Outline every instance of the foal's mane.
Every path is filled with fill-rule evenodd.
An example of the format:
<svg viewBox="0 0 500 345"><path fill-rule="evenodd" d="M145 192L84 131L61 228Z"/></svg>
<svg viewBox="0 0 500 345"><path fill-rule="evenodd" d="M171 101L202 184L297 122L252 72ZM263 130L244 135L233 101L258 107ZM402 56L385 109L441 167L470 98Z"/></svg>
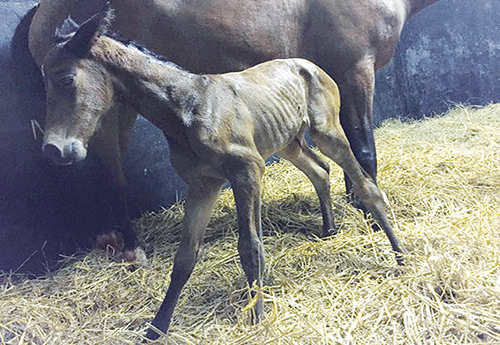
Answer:
<svg viewBox="0 0 500 345"><path fill-rule="evenodd" d="M125 45L125 46L134 48L147 55L163 63L180 70L185 71L185 69L175 63L170 61L165 57L156 53L145 47L137 43L136 41L124 38L119 31L108 30L103 33L103 35L117 41Z"/></svg>

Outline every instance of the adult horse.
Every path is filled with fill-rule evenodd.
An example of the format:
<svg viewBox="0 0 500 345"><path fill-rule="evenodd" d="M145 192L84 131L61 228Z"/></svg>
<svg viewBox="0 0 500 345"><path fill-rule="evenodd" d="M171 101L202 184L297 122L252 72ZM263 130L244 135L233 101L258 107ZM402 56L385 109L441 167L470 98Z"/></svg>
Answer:
<svg viewBox="0 0 500 345"><path fill-rule="evenodd" d="M199 2L184 0L110 0L115 13L113 29L121 32L124 37L135 40L194 73L216 73L239 70L273 58L300 57L309 59L324 69L339 85L342 99L341 122L356 157L371 177L376 178L376 157L371 118L374 86L374 73L391 59L405 21L424 8L439 0L263 0L257 1L235 0L214 0ZM130 231L124 193L125 181L120 160L136 115L125 103L110 110L113 114L126 112L129 116L108 116L93 139L93 146L108 170L107 175L116 194L113 210L124 238L126 252L133 259L136 244L135 235ZM88 0L42 0L32 22L29 34L30 50L38 66L42 64L47 52L53 45L54 32L70 14L79 23L97 11L96 2ZM69 164L78 158L71 143L56 140L48 134L45 138L45 154L59 164Z"/></svg>

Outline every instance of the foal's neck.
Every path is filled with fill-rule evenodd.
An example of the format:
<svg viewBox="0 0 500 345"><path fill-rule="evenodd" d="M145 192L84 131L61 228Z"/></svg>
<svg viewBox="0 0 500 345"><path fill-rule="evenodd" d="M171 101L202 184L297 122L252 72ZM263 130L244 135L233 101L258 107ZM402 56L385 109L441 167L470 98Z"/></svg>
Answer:
<svg viewBox="0 0 500 345"><path fill-rule="evenodd" d="M110 73L113 79L114 86L122 101L129 104L149 120L163 129L161 125L166 121L172 121L172 116L183 122L182 116L186 116L186 104L192 103L193 98L197 98L200 76L190 73L171 63L162 61L157 58L142 51L134 45L127 45L106 36L101 36L93 46L92 51L93 57L99 59Z"/></svg>

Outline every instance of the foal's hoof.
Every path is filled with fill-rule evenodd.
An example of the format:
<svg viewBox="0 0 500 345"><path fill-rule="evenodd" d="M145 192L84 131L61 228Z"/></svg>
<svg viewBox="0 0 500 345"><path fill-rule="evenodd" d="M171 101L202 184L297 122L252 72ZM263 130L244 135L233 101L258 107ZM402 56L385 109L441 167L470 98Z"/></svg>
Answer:
<svg viewBox="0 0 500 345"><path fill-rule="evenodd" d="M337 235L339 233L339 229L336 227L326 230L325 229L321 235L321 238L326 238L328 237Z"/></svg>
<svg viewBox="0 0 500 345"><path fill-rule="evenodd" d="M400 244L400 249L397 251L395 251L395 256L398 266L405 266L405 256L409 254L409 250L405 246L401 246Z"/></svg>
<svg viewBox="0 0 500 345"><path fill-rule="evenodd" d="M150 328L150 330L149 328L146 335L146 339L141 343L149 343L152 341L154 341L160 338L161 335L155 331Z"/></svg>

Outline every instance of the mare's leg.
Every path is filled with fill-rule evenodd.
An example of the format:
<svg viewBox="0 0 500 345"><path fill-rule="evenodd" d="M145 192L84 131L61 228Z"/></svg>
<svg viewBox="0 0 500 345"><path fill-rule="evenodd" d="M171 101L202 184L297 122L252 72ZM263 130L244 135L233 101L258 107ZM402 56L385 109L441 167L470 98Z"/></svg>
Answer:
<svg viewBox="0 0 500 345"><path fill-rule="evenodd" d="M138 114L135 110L124 105L119 105L118 108L119 115L118 122L119 134L118 141L120 152L122 156L127 152L129 146L131 133L135 122L137 118Z"/></svg>
<svg viewBox="0 0 500 345"><path fill-rule="evenodd" d="M366 59L358 62L354 68L346 73L345 78L339 87L341 91L341 110L340 117L342 126L351 146L352 151L360 164L372 179L376 182L377 167L375 143L373 133L372 114L375 79L374 65L372 59ZM346 187L347 193L351 193L353 184L346 173ZM361 208L359 204L355 200L351 200L355 206Z"/></svg>
<svg viewBox="0 0 500 345"><path fill-rule="evenodd" d="M379 189L376 184L360 165L353 154L348 141L341 129L339 125L332 123L328 132L315 130L312 134L314 140L321 151L341 166L353 183L353 190L355 195L359 198L363 205L374 217L385 232L390 242L393 249L396 253L396 259L398 264L402 264L402 256L398 253L405 253L397 238L388 219L387 214L386 207L382 193Z"/></svg>
<svg viewBox="0 0 500 345"><path fill-rule="evenodd" d="M264 250L262 237L261 220L261 182L265 164L264 160L260 156L247 159L238 158L228 166L228 176L232 186L236 204L239 227L239 233L238 248L242 267L247 277L248 284L251 288L255 282L259 288L262 286L264 271ZM263 307L262 299L258 299L254 309L256 323L260 320ZM252 293L253 298L256 293Z"/></svg>
<svg viewBox="0 0 500 345"><path fill-rule="evenodd" d="M290 145L281 152L280 155L291 162L304 173L310 179L314 186L318 196L320 204L323 220L323 236L335 235L337 230L334 224L331 203L329 176L329 167L327 163L320 159L308 145L303 136L293 141Z"/></svg>
<svg viewBox="0 0 500 345"><path fill-rule="evenodd" d="M151 324L161 331L166 333L169 327L172 315L182 289L191 274L197 260L199 251L211 213L214 204L225 181L211 178L200 178L189 184L185 205L185 214L183 224L182 240L175 256L173 270L171 274L171 281L164 300ZM147 333L147 338L152 339L156 339L160 336L155 330L149 329Z"/></svg>
<svg viewBox="0 0 500 345"><path fill-rule="evenodd" d="M137 237L135 232L131 226L126 193L126 181L123 170L122 163L122 149L121 144L123 136L129 136L124 131L130 132L133 123L132 119L128 120L129 124L126 128L120 128L120 122L117 117L136 116L131 111L120 107L112 108L103 118L100 129L96 132L92 140L92 148L99 159L103 167L103 175L105 183L110 187L110 192L105 195L112 213L117 232L122 234L124 247L123 250L123 259L127 261L144 260L145 258L142 250L138 249ZM102 236L98 243L103 241L116 239L112 233L114 229L110 229L110 231ZM108 243L118 251L120 250L118 243Z"/></svg>

